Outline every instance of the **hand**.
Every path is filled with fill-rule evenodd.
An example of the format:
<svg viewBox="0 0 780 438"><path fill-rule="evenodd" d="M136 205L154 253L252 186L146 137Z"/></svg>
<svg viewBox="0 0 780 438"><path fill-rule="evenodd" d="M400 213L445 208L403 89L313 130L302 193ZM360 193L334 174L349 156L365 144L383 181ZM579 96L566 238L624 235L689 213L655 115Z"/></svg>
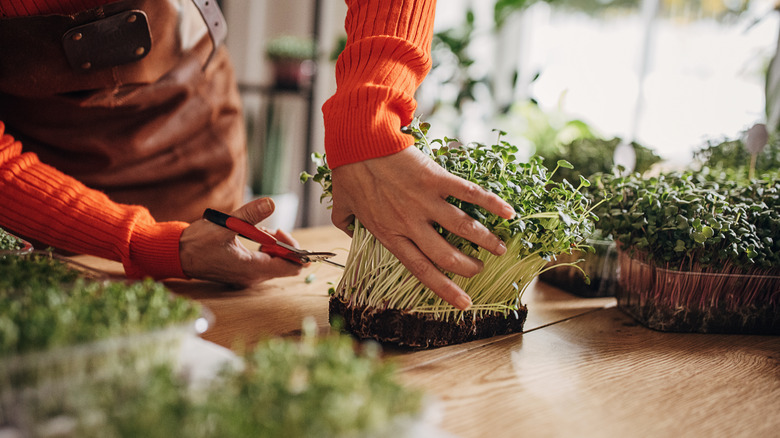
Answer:
<svg viewBox="0 0 780 438"><path fill-rule="evenodd" d="M425 285L450 304L464 310L472 306L470 297L437 268L470 278L482 270L482 262L461 252L447 242L433 227L434 222L498 256L507 252L504 243L480 223L445 200L450 196L481 206L491 212L507 219L514 218L514 208L499 197L475 184L450 174L413 146L391 155L340 166L332 171L333 195L332 223L349 234L348 227L355 217Z"/></svg>
<svg viewBox="0 0 780 438"><path fill-rule="evenodd" d="M201 219L193 223L183 231L180 241L180 255L183 272L189 277L225 283L241 287L247 287L275 277L294 276L301 272L302 266L278 257L272 257L264 253L247 249L238 238L237 233ZM257 224L274 212L274 202L269 198L260 198L246 204L231 214L252 224ZM288 234L280 230L272 233L278 240L296 247L298 243Z"/></svg>

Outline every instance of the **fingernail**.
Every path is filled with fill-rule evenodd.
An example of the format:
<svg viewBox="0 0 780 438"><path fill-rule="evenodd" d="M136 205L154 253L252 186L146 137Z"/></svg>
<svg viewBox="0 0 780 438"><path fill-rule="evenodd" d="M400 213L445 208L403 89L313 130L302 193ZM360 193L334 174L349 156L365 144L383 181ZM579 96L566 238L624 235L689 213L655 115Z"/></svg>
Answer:
<svg viewBox="0 0 780 438"><path fill-rule="evenodd" d="M514 218L516 213L513 207L507 205L505 208L506 218L511 220L512 219Z"/></svg>
<svg viewBox="0 0 780 438"><path fill-rule="evenodd" d="M467 310L471 307L472 303L472 302L469 296L465 294L461 295L459 295L455 300L454 306L462 310Z"/></svg>
<svg viewBox="0 0 780 438"><path fill-rule="evenodd" d="M507 249L507 248L504 242L502 241L501 240L496 250L496 254L498 255L502 255L506 253Z"/></svg>
<svg viewBox="0 0 780 438"><path fill-rule="evenodd" d="M274 208L273 201L269 198L263 198L260 203L259 206L259 210L261 214L269 214L273 212Z"/></svg>

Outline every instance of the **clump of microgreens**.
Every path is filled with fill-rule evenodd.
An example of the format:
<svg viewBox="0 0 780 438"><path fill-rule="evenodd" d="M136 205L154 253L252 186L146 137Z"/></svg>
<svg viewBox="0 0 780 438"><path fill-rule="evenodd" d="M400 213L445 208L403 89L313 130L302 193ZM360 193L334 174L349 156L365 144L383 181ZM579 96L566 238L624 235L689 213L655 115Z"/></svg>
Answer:
<svg viewBox="0 0 780 438"><path fill-rule="evenodd" d="M728 263L745 269L766 269L780 266L780 209L780 175L766 177L747 185L725 179L721 174L705 172L666 173L656 177L646 178L636 175L621 176L613 174L604 174L595 181L609 194L605 203L599 207L600 226L607 233L611 233L623 247L640 250L650 262L684 271L696 263L717 269Z"/></svg>
<svg viewBox="0 0 780 438"><path fill-rule="evenodd" d="M573 167L562 159L551 173L546 169L540 157L533 157L526 163L517 162L515 155L519 148L501 139L502 131L494 145L476 143L462 144L451 138L428 140L426 136L430 125L416 120L405 130L416 138L415 146L450 173L475 183L501 197L512 205L516 213L515 220L506 220L475 205L453 198L447 200L479 221L505 242L508 251L500 258L439 226L437 231L451 244L461 251L482 261L484 265L482 272L471 279L448 273L456 284L472 297L472 317L498 313L506 315L520 307L521 295L554 255L571 252L591 233L596 216L592 214L588 199L579 190L591 184L582 176L576 188L567 181L555 182L552 177L557 169ZM344 274L338 286L330 292L348 305L382 309L393 309L432 314L443 320L461 320L466 313L448 304L418 280L356 220L354 225L353 238ZM330 170L323 155L316 153L317 175L301 174L303 182L311 178L323 186L322 200L331 196Z"/></svg>
<svg viewBox="0 0 780 438"><path fill-rule="evenodd" d="M37 253L32 255L7 257L0 258L0 357L78 344L116 336L122 336L154 330L180 322L193 321L200 315L200 307L196 302L180 297L174 297L163 284L149 280L130 283L119 281L85 279L80 271L69 267L67 263L46 254Z"/></svg>
<svg viewBox="0 0 780 438"><path fill-rule="evenodd" d="M646 179L636 175L602 175L595 183L611 195L599 210L601 228L614 236L624 253L621 265L626 265L628 255L639 263L631 269L626 268L620 279L623 289L642 295L636 302L649 303L670 309L706 309L723 305L729 309L755 309L780 304L780 192L780 174L766 175L747 184L728 179L725 173L713 172L706 168L699 172L668 173ZM649 264L652 268L642 268L641 263Z"/></svg>
<svg viewBox="0 0 780 438"><path fill-rule="evenodd" d="M422 392L403 385L398 381L396 363L380 359L378 345L370 342L357 349L352 338L334 331L328 334L318 334L313 321L304 321L301 339L275 338L263 340L244 355L240 365L226 365L213 380L195 385L166 365L141 373L132 372L111 380L89 383L57 400L47 400L50 406L35 413L40 424L52 416L71 419L67 436L93 437L120 436L166 437L175 436L226 438L256 436L270 437L403 436L421 419L424 401Z"/></svg>
<svg viewBox="0 0 780 438"><path fill-rule="evenodd" d="M594 251L590 253L583 251L576 251L558 258L552 263L564 265L559 269L544 272L540 276L540 280L580 296L589 297L612 296L617 273L611 265L616 255L614 243L610 236L601 231L597 222L596 229L586 242ZM555 165L561 158L573 164L574 169L562 168L555 173L554 180L559 181L566 179L571 182L579 181L580 175L592 180L592 175L610 171L616 167L615 153L626 146L633 151L634 163L634 170L641 175L662 159L650 149L636 142L625 143L619 138L606 139L593 136L584 136L575 139L571 142L544 149L540 152L549 168ZM590 187L583 190L586 196L590 196L594 204L603 195ZM579 263L573 265L578 259L582 259Z"/></svg>

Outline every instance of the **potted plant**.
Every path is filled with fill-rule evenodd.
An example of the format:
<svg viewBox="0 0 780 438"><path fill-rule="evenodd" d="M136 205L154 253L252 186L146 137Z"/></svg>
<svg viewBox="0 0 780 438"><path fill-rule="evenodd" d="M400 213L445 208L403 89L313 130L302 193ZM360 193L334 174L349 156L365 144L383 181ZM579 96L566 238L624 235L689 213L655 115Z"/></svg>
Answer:
<svg viewBox="0 0 780 438"><path fill-rule="evenodd" d="M415 145L448 171L473 182L495 193L513 205L517 215L514 220L508 221L471 204L454 199L449 201L482 223L505 242L508 252L499 258L440 227L439 233L458 249L484 262L483 272L471 278L448 274L472 298L473 306L469 311L461 311L448 304L421 283L357 221L344 273L337 287L331 289L330 312L332 319L344 318L346 329L358 336L418 348L435 347L497 335L521 331L528 310L521 302L522 294L553 256L575 249L592 230L589 201L578 189L590 184L583 178L577 188L567 183L556 183L537 157L524 164L515 160L516 147L500 139L493 145L459 143L447 138L430 141L425 137L430 125L416 121L406 130L417 138ZM330 171L323 156L317 155L319 162L317 175L302 174L302 181L312 178L323 186L323 199L330 197ZM569 163L561 161L558 167L570 167Z"/></svg>
<svg viewBox="0 0 780 438"><path fill-rule="evenodd" d="M539 279L581 297L599 297L614 296L617 279L616 275L617 251L611 236L599 229L601 224L596 221L596 230L586 241L586 251L574 251L570 254L561 254L550 265L563 264L559 269L543 271ZM548 168L552 168L559 160L564 159L573 164L573 169L563 168L556 172L554 179L558 181L567 180L574 185L582 175L588 178L597 173L610 172L615 166L615 154L617 149L623 142L621 138L604 139L596 137L582 137L542 153ZM632 142L628 145L633 149L635 160L634 170L642 175L656 163L662 159L650 149L636 142ZM588 190L588 194L595 204L602 194ZM577 266L571 264L578 261Z"/></svg>
<svg viewBox="0 0 780 438"><path fill-rule="evenodd" d="M637 176L605 175L596 182L610 195L601 210L600 225L604 231L612 233L618 243L619 271L618 306L647 326L657 330L712 333L749 333L780 334L780 175L775 172L746 184L730 180L726 172L712 172L705 168L700 172L669 173L647 179Z"/></svg>
<svg viewBox="0 0 780 438"><path fill-rule="evenodd" d="M316 50L314 41L310 38L288 35L283 35L271 39L266 46L266 56L271 61L275 88L282 89L296 90L309 86L309 81L313 73Z"/></svg>

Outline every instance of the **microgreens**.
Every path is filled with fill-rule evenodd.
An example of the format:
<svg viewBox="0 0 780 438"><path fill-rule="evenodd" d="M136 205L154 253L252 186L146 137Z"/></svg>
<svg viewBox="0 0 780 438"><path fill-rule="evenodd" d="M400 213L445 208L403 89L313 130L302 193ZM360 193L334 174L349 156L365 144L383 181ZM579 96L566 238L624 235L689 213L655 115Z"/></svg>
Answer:
<svg viewBox="0 0 780 438"><path fill-rule="evenodd" d="M475 205L450 197L448 201L476 219L504 241L508 252L500 258L441 227L437 227L438 232L451 244L461 251L482 261L484 265L483 272L471 278L448 274L453 281L472 297L474 316L487 312L507 314L519 308L521 295L531 282L555 255L573 250L592 230L595 216L591 213L588 200L579 190L590 185L587 179L581 177L576 188L569 181L555 182L552 177L558 169L574 167L561 159L551 173L542 163L541 157L534 157L525 164L516 160L517 147L501 139L503 132L499 132L497 142L492 145L477 143L463 144L452 138L429 140L425 137L430 125L416 120L404 130L416 139L415 146L450 173L477 184L506 200L516 211L516 219L506 220ZM415 312L431 313L441 319L463 318L465 314L444 301L421 283L356 220L352 243L343 278L333 294L344 302L369 307L399 309ZM301 174L303 182L311 178L322 185L324 201L331 197L330 171L324 156L315 154L314 159L318 165L317 175Z"/></svg>
<svg viewBox="0 0 780 438"><path fill-rule="evenodd" d="M315 328L305 324L301 340L275 338L262 341L245 354L240 366L226 365L213 380L192 385L183 374L175 372L170 365L157 367L142 373L132 369L115 379L87 383L77 391L70 391L61 398L43 397L39 406L28 413L37 421L37 431L52 417L67 428L59 436L100 437L240 437L259 436L268 437L405 436L422 417L423 393L398 383L395 363L380 359L375 343L366 344L358 350L349 336L337 334L317 335Z"/></svg>
<svg viewBox="0 0 780 438"><path fill-rule="evenodd" d="M8 355L82 343L114 336L126 335L161 328L172 324L196 319L200 313L200 307L194 302L172 295L162 284L148 280L131 283L115 281L100 281L83 278L78 270L71 268L64 262L46 255L35 254L27 256L10 256L0 257L0 357Z"/></svg>
<svg viewBox="0 0 780 438"><path fill-rule="evenodd" d="M780 176L767 176L746 185L726 179L725 174L711 172L706 169L702 172L669 173L643 180L639 175L619 176L606 174L596 180L597 185L608 193L610 199L599 207L600 227L607 233L611 233L623 247L637 250L654 263L674 269L686 270L695 264L718 267L728 263L748 269L767 269L780 267Z"/></svg>

